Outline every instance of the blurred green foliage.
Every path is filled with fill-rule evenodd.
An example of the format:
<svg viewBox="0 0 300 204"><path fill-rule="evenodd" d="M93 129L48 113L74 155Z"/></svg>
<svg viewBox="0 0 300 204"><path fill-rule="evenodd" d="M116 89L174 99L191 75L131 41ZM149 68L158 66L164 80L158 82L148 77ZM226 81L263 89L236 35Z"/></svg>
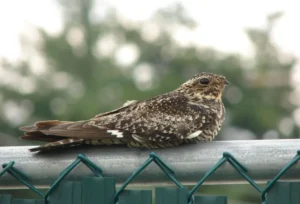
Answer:
<svg viewBox="0 0 300 204"><path fill-rule="evenodd" d="M39 39L36 43L28 42L23 38L24 51L33 54L27 54L27 58L17 63L12 63L2 58L1 65L3 70L15 79L0 83L1 88L0 99L0 129L2 133L16 137L21 134L18 130L19 125L27 125L39 120L49 119L70 120L79 120L91 118L98 113L118 107L127 100L137 99L142 100L174 89L194 74L205 71L226 75L232 85L227 88L224 94L224 102L227 108L227 121L217 139L250 139L261 138L267 132L271 130L280 136L291 137L297 137L298 129L292 124L289 129L282 133L277 126L284 119L291 120L291 113L295 108L288 99L292 89L290 82L290 73L295 61L292 56L286 56L282 60L282 54L270 39L272 29L280 13L273 14L268 17L268 23L264 29L250 29L246 31L254 47L254 58L246 59L238 55L220 53L212 49L193 46L181 46L172 36L172 29L178 27L193 30L196 23L187 16L182 6L177 5L157 11L150 20L143 22L134 22L124 19L113 9L109 9L103 18L96 19L91 17L94 2L92 0L78 1L70 5L69 1L60 0L60 5L64 14L64 28L58 35L50 35L46 31L37 28L36 33ZM7 142L1 140L0 145L19 144L18 140ZM129 59L129 63L120 63L116 58L121 52L123 61ZM126 52L132 53L137 58L130 62L130 57Z"/></svg>

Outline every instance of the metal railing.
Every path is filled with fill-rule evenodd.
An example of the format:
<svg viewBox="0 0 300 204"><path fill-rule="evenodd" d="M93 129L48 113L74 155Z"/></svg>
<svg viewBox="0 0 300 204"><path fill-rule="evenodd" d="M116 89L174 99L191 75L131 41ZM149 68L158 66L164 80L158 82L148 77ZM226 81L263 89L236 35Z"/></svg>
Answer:
<svg viewBox="0 0 300 204"><path fill-rule="evenodd" d="M300 139L283 139L281 140L251 140L229 141L221 141L199 144L187 145L175 148L154 150L155 153L174 169L177 178L184 184L195 184L222 156L224 152L230 152L238 160L248 168L248 175L258 183L265 182L272 179L295 155L300 148ZM27 146L7 147L0 147L0 164L7 163L12 160L15 161L15 167L25 172L31 179L32 184L39 187L44 186L48 186L56 179L58 174L67 166L72 163L78 154L84 154L92 161L103 169L103 175L116 177L118 183L123 183L149 156L153 150L130 149L125 147L90 147L66 149L54 152L43 154L30 153ZM219 171L215 172L207 183L243 183L247 182L228 164L224 164ZM163 172L155 166L149 166L140 177L136 178L131 184L138 184L151 185L154 183L160 185L164 184L169 181L165 177ZM6 173L0 180L0 188L11 188L21 187L19 182ZM92 174L84 165L80 165L67 179L75 180L84 176L91 176ZM300 180L300 165L296 165L285 174L284 180Z"/></svg>
<svg viewBox="0 0 300 204"><path fill-rule="evenodd" d="M74 180L79 180L86 176L97 175L95 176L115 177L117 182L123 184L114 196L116 200L128 184L151 184L160 185L171 182L176 184L179 188L183 188L183 184L192 184L196 186L187 194L190 202L196 190L204 183L234 183L249 182L261 195L262 201L266 202L266 194L279 179L284 180L299 180L300 176L299 171L300 165L294 165L300 158L300 140L259 140L245 141L237 141L215 142L182 146L174 148L155 150L155 153L150 153L150 150L109 147L91 147L67 149L49 153L35 154L28 152L28 147L4 147L0 148L0 162L4 168L0 173L0 185L2 188L19 187L20 181L25 185L40 194L43 198L47 198L56 187L63 179ZM40 193L36 188L38 186L49 186L51 183L51 187L45 195ZM262 189L256 183L270 181L266 187ZM26 181L25 177L30 177L30 183ZM81 162L86 165L78 165ZM156 163L156 165L149 165L152 163Z"/></svg>

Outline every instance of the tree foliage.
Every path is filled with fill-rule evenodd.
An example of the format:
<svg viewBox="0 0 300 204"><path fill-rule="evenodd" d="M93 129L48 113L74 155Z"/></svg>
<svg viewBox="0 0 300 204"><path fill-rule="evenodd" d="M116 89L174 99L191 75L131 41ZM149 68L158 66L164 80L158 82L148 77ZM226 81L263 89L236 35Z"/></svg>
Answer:
<svg viewBox="0 0 300 204"><path fill-rule="evenodd" d="M287 99L291 91L290 80L290 71L294 64L294 59L282 60L280 50L275 46L270 37L277 15L270 16L267 27L263 29L250 29L246 31L254 47L255 55L253 59L247 60L238 55L220 53L215 50L193 45L183 46L173 38L173 31L179 27L192 31L197 24L187 16L182 6L178 5L157 11L150 20L142 22L133 22L124 18L113 9L108 10L105 17L97 19L92 17L94 1L90 0L81 0L71 3L61 0L60 4L64 15L64 27L61 33L52 35L41 29L36 30L40 39L38 43L30 44L24 42L24 52L28 51L27 58L17 63L12 63L2 58L1 65L2 72L15 79L0 82L1 90L0 101L1 107L0 126L1 132L15 136L19 136L18 126L30 124L34 121L48 119L71 120L79 120L88 119L99 113L119 106L127 100L137 99L142 100L174 89L194 74L205 71L226 75L232 85L225 90L224 101L227 108L227 117L226 122L218 139L230 138L231 133L236 134L235 138L248 139L247 135L243 134L246 130L260 139L267 131L274 130L281 136L293 137L297 130L294 126L291 131L282 133L277 126L281 120L289 118L295 107ZM31 64L35 61L35 69Z"/></svg>

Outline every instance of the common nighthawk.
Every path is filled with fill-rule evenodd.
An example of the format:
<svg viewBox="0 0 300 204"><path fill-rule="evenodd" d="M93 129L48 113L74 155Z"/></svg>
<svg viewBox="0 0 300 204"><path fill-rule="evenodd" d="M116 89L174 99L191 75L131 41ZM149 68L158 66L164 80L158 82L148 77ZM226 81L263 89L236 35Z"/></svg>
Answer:
<svg viewBox="0 0 300 204"><path fill-rule="evenodd" d="M54 149L60 147L72 146L84 144L101 145L124 144L130 147L160 148L177 146L186 143L193 143L211 141L219 131L224 120L225 110L221 97L225 86L229 83L224 76L217 75L210 73L201 73L196 75L175 90L143 101L129 101L119 108L108 112L102 113L88 120L74 122L53 120L36 122L33 126L22 127L19 129L26 132L21 138L27 140L34 140L50 142L50 143L30 149L30 151L40 151Z"/></svg>

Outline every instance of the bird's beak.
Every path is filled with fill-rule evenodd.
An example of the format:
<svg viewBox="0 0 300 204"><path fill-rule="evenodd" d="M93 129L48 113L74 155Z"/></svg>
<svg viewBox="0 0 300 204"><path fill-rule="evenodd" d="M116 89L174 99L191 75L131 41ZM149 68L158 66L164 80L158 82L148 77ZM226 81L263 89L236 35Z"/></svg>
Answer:
<svg viewBox="0 0 300 204"><path fill-rule="evenodd" d="M224 84L226 85L230 85L230 82L228 81L226 79Z"/></svg>

